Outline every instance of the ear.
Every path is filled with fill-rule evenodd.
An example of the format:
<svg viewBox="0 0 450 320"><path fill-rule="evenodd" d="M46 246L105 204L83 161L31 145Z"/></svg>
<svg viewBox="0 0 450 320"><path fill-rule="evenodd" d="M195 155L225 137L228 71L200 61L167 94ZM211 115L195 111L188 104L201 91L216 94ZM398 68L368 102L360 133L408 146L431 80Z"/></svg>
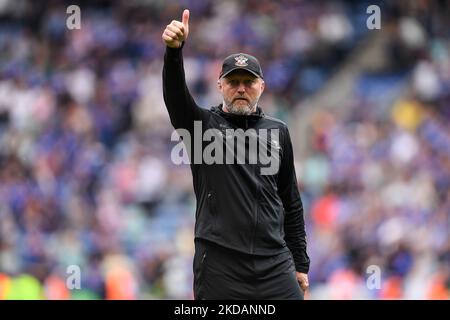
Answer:
<svg viewBox="0 0 450 320"><path fill-rule="evenodd" d="M217 86L219 91L222 91L222 83L220 79L218 79L217 82Z"/></svg>
<svg viewBox="0 0 450 320"><path fill-rule="evenodd" d="M261 92L262 94L265 88L265 84L264 80L261 79Z"/></svg>

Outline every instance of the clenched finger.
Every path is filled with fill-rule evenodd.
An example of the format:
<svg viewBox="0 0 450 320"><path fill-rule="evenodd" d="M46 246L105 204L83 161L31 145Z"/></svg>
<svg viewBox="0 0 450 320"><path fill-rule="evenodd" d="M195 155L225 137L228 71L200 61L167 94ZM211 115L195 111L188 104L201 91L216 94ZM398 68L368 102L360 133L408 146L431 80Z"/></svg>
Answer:
<svg viewBox="0 0 450 320"><path fill-rule="evenodd" d="M170 25L174 26L178 28L184 33L185 31L184 25L179 21L175 20L173 20Z"/></svg>
<svg viewBox="0 0 450 320"><path fill-rule="evenodd" d="M184 34L182 30L179 30L181 29L173 25L168 25L166 29L167 29L175 33L176 35L177 33L177 36L181 38Z"/></svg>
<svg viewBox="0 0 450 320"><path fill-rule="evenodd" d="M164 34L168 36L173 40L177 40L178 38L177 34L167 29L164 32Z"/></svg>
<svg viewBox="0 0 450 320"><path fill-rule="evenodd" d="M308 281L302 281L300 284L301 287L303 291L305 291L309 288L309 284Z"/></svg>
<svg viewBox="0 0 450 320"><path fill-rule="evenodd" d="M169 42L174 40L173 38L169 36L164 33L162 36L162 38L164 41L168 41Z"/></svg>

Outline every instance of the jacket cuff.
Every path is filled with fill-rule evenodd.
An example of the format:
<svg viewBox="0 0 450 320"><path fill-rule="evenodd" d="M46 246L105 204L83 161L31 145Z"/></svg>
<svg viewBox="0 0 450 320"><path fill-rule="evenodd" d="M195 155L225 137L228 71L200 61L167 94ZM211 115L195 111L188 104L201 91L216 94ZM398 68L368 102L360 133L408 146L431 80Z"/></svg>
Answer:
<svg viewBox="0 0 450 320"><path fill-rule="evenodd" d="M299 257L295 257L294 255L294 260L295 268L297 272L306 273L310 272L309 271L310 261L308 256L306 254L306 257L301 258Z"/></svg>
<svg viewBox="0 0 450 320"><path fill-rule="evenodd" d="M167 56L172 58L176 58L180 57L180 56L182 52L182 48L184 47L184 43L185 43L183 40L181 47L179 48L173 48L166 46L166 52Z"/></svg>
<svg viewBox="0 0 450 320"><path fill-rule="evenodd" d="M297 265L296 263L296 271L299 272L307 274L309 271L309 265Z"/></svg>

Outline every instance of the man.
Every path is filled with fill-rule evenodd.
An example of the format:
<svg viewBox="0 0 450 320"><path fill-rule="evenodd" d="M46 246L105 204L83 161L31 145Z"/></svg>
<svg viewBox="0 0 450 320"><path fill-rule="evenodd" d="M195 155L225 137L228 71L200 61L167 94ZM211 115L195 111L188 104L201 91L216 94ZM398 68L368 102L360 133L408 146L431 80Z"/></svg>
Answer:
<svg viewBox="0 0 450 320"><path fill-rule="evenodd" d="M189 33L189 10L184 10L181 22L173 20L163 32L162 38L166 46L163 73L164 98L171 122L175 129L182 130L193 135L212 130L216 140L225 144L226 151L234 151L234 145L229 149L229 139L224 143L222 138L232 132L239 132L248 138L257 137L259 150L270 151L270 158L278 160L275 171L264 171L267 158L261 157L256 163L249 161L257 152L245 138L238 147L243 147L247 153L228 156L216 150L214 156L224 161L220 163L191 162L195 195L197 200L195 234L194 279L194 299L303 299L303 293L308 287L309 258L307 254L302 202L297 186L291 141L287 127L283 122L265 115L258 105L258 101L264 89L263 73L257 59L247 54L234 54L224 60L217 86L223 97L223 103L209 110L198 107L191 96L185 82L182 49ZM188 146L190 159L206 150L203 141L200 146ZM279 133L279 139L270 140L273 132Z"/></svg>

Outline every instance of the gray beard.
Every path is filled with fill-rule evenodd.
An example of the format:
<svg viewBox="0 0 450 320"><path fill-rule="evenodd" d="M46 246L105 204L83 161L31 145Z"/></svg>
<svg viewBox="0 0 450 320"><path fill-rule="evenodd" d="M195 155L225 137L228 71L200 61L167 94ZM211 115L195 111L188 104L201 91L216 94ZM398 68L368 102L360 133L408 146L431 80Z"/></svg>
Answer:
<svg viewBox="0 0 450 320"><path fill-rule="evenodd" d="M229 112L234 114L241 115L248 115L252 114L255 110L255 106L237 107L233 105L232 104L228 105L224 102L223 104L227 109Z"/></svg>

